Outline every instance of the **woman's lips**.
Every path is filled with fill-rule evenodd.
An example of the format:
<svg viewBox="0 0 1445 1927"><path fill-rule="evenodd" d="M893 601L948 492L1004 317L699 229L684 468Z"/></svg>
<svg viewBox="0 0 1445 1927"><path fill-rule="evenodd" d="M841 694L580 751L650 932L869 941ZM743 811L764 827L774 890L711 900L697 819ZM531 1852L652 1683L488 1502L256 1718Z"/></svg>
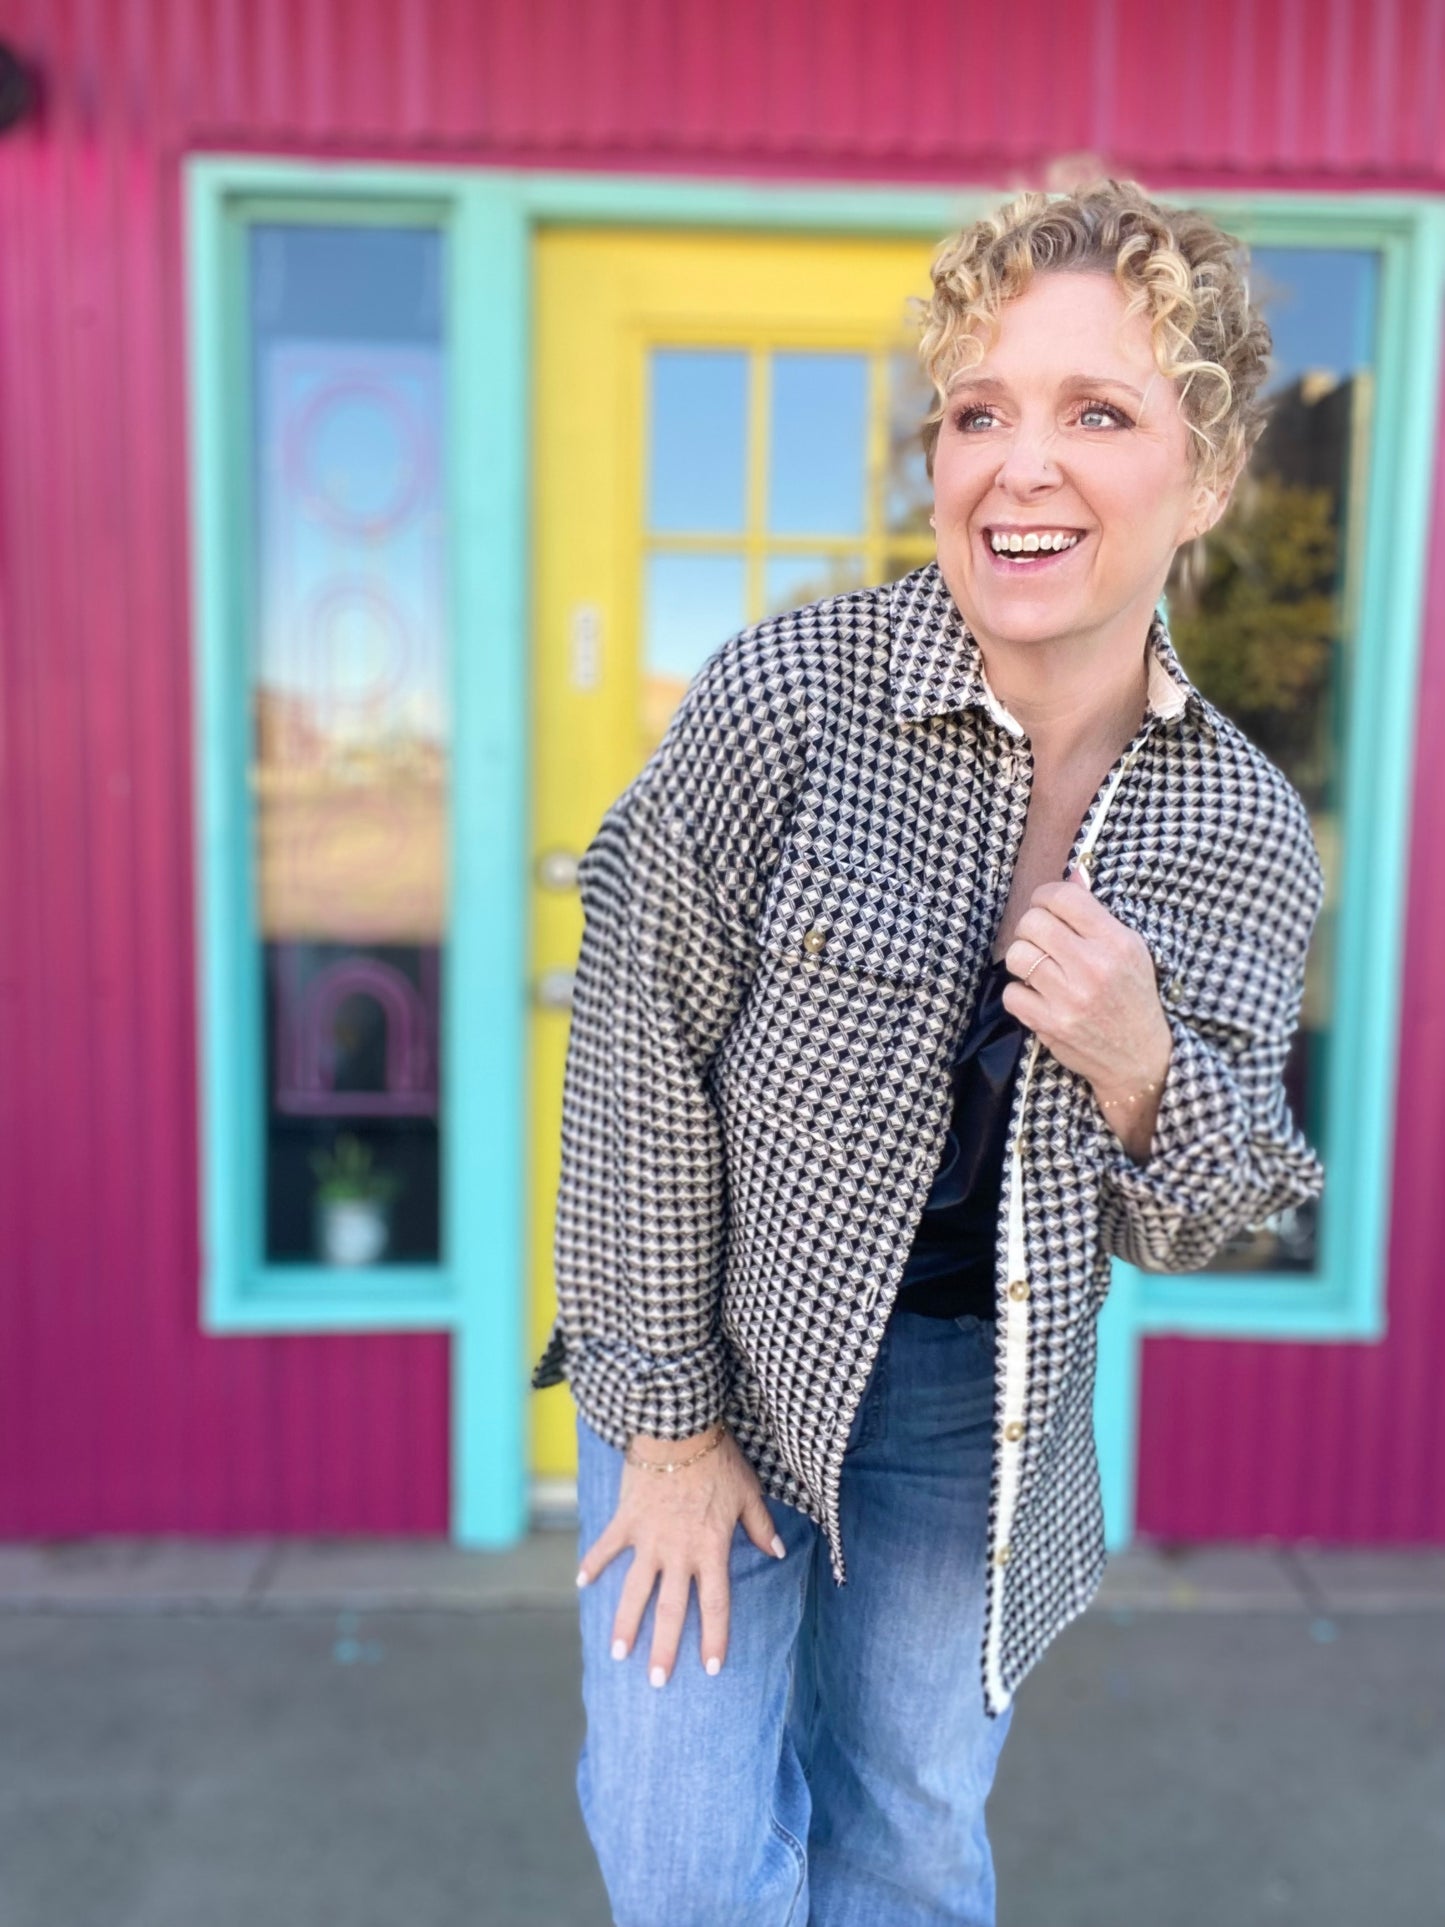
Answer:
<svg viewBox="0 0 1445 1927"><path fill-rule="evenodd" d="M1087 534L1081 534L1072 547L1063 550L1026 553L999 553L993 549L989 534L986 530L979 539L987 561L999 576L1025 578L1057 568L1067 563L1083 549L1088 539Z"/></svg>

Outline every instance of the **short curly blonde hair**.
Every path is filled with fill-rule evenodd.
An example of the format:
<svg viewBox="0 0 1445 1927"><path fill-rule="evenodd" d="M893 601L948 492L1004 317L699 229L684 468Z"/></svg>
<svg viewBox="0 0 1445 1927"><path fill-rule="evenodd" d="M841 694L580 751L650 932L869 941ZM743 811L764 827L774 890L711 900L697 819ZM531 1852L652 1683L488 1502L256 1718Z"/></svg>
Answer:
<svg viewBox="0 0 1445 1927"><path fill-rule="evenodd" d="M932 261L932 299L917 302L920 364L935 391L935 404L921 427L930 477L949 384L959 372L983 358L1003 304L1024 292L1035 273L1064 270L1111 272L1127 297L1126 315L1147 314L1156 362L1163 375L1178 379L1194 469L1210 485L1234 480L1267 422L1267 409L1259 394L1271 349L1270 329L1250 294L1247 248L1201 210L1168 206L1150 199L1137 183L1109 178L1060 196L1029 190L940 243Z"/></svg>

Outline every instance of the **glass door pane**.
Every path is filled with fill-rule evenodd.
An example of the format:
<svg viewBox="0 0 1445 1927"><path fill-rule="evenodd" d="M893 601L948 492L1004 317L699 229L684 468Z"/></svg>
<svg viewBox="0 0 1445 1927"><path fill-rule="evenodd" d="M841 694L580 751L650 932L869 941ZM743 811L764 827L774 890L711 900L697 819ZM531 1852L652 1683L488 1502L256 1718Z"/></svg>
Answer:
<svg viewBox="0 0 1445 1927"><path fill-rule="evenodd" d="M644 469L647 518L642 533L641 759L655 749L692 675L725 639L748 622L864 583L870 534L876 522L876 479L870 468L875 356L869 353L789 348L755 340L747 347L690 349L660 343L648 350Z"/></svg>

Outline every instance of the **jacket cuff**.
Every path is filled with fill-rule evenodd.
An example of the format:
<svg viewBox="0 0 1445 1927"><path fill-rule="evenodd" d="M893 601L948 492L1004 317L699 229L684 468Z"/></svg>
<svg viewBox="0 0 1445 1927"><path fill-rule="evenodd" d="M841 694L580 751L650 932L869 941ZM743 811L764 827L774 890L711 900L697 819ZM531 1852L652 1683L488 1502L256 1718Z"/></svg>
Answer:
<svg viewBox="0 0 1445 1927"><path fill-rule="evenodd" d="M1093 1108L1099 1124L1103 1167L1123 1199L1188 1217L1216 1205L1221 1189L1238 1177L1242 1153L1250 1137L1250 1119L1241 1093L1224 1059L1177 1015L1167 1013L1174 1044L1159 1103L1151 1145L1145 1163L1139 1164L1131 1157L1095 1098Z"/></svg>
<svg viewBox="0 0 1445 1927"><path fill-rule="evenodd" d="M621 1342L593 1337L568 1345L556 1325L532 1375L533 1385L539 1387L567 1380L580 1411L595 1433L621 1450L639 1433L662 1439L685 1439L705 1430L722 1420L735 1369L734 1353L721 1334L676 1359L654 1359Z"/></svg>

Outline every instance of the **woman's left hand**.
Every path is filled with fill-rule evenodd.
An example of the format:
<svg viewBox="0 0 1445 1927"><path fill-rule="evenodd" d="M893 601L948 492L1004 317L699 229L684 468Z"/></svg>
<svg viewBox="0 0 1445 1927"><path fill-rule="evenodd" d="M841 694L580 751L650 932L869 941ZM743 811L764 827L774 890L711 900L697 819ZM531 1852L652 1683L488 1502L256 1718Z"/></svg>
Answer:
<svg viewBox="0 0 1445 1927"><path fill-rule="evenodd" d="M1108 1121L1136 1158L1146 1155L1158 1106L1158 1089L1141 1099L1130 1095L1164 1081L1172 1051L1172 1033L1158 992L1153 960L1142 938L1097 901L1083 872L1076 867L1065 880L1037 886L1004 957L1013 980L1003 989L1003 1006L1038 1036L1059 1061L1088 1079ZM1020 981L1032 971L1030 984Z"/></svg>

